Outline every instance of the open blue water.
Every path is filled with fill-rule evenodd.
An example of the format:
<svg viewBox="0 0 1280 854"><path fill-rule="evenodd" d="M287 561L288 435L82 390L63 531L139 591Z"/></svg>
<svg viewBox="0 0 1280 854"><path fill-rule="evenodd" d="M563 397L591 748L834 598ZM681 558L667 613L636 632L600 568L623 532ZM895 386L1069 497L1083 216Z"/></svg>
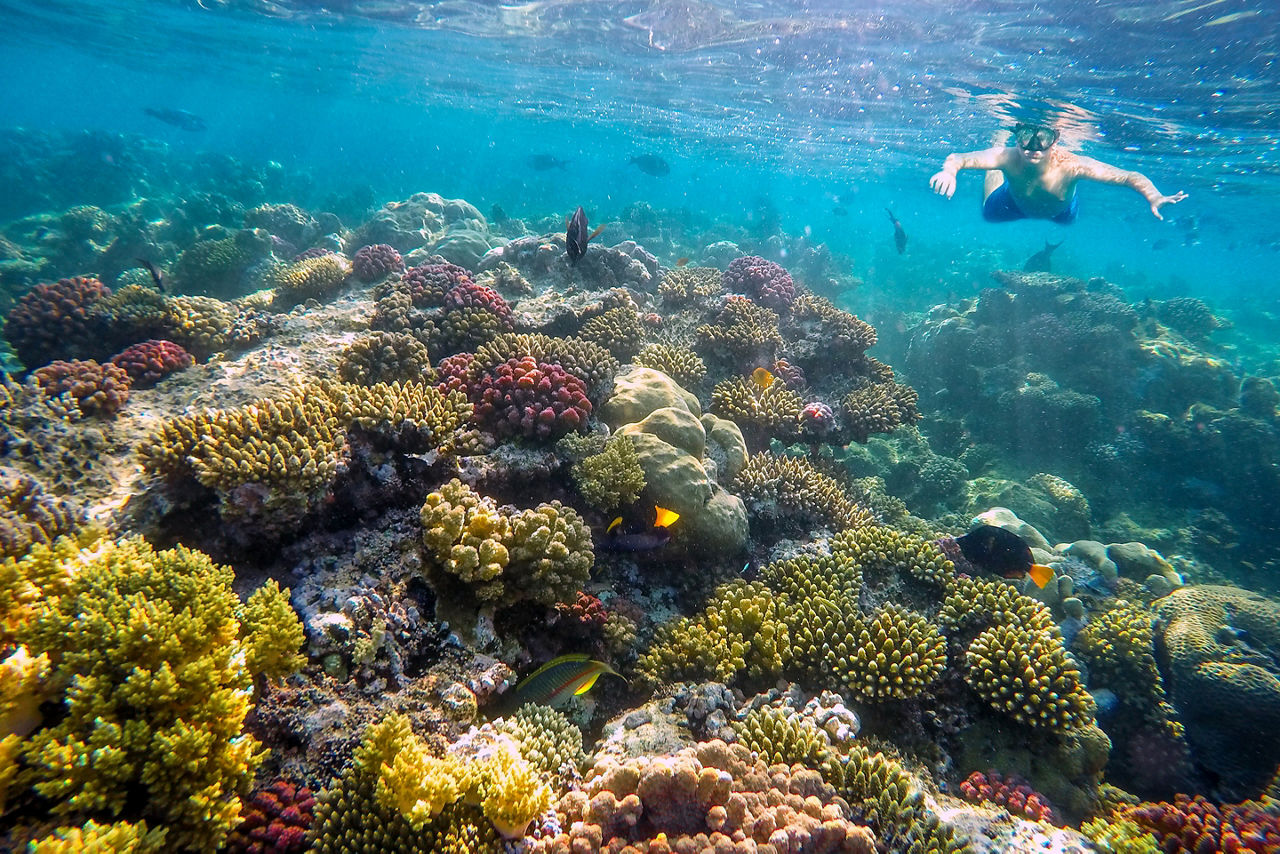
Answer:
<svg viewBox="0 0 1280 854"><path fill-rule="evenodd" d="M1056 258L1061 271L1105 276L1140 292L1196 295L1245 307L1275 303L1273 271L1280 252L1280 98L1280 9L1262 0L1066 2L624 2L284 2L159 2L0 2L0 126L104 130L149 136L176 149L208 150L305 169L325 191L371 185L379 202L427 189L521 215L566 212L583 203L598 221L639 200L739 223L769 204L790 233L806 232L852 257L869 285L909 290L882 209L891 205L909 231L916 265L953 271L974 249L1013 267L1048 239L1068 241ZM1066 228L1040 223L988 226L977 215L981 176L967 172L950 203L930 193L926 180L949 151L985 148L1016 120L1052 119L1076 151L1149 175L1166 194L1185 189L1191 197L1159 223L1126 188L1085 186L1080 223ZM190 110L208 122L201 134L171 128L142 113L148 105ZM627 164L640 152L658 153L673 165L669 177L651 178ZM570 169L534 172L524 162L532 152L569 159Z"/></svg>

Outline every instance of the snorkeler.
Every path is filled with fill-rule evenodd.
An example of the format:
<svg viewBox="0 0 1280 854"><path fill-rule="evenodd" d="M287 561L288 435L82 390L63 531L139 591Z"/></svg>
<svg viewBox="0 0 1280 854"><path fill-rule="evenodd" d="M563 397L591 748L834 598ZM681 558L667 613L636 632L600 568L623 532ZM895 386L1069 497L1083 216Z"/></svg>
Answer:
<svg viewBox="0 0 1280 854"><path fill-rule="evenodd" d="M1019 124L1014 129L1014 145L994 147L980 151L950 154L945 160L942 169L931 177L930 186L937 193L950 198L955 193L958 171L962 169L986 169L982 217L990 222L1004 222L1027 218L1049 219L1060 224L1074 223L1078 213L1077 183L1082 179L1131 187L1146 199L1154 216L1163 220L1159 207L1181 201L1188 196L1183 191L1170 196L1162 195L1145 175L1134 171L1126 171L1058 147L1059 131L1047 126Z"/></svg>

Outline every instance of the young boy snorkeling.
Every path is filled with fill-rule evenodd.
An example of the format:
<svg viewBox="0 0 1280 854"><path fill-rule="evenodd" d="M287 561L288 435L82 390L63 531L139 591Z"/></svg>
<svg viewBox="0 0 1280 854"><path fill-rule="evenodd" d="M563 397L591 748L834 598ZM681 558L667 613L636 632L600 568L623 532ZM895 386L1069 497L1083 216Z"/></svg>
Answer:
<svg viewBox="0 0 1280 854"><path fill-rule="evenodd" d="M988 222L1006 222L1026 218L1048 219L1061 225L1074 222L1078 213L1077 182L1087 180L1131 187L1146 199L1154 216L1163 219L1160 209L1164 204L1176 204L1188 196L1182 191L1170 196L1162 195L1145 175L1134 171L1126 171L1058 147L1059 131L1049 126L1018 124L1014 130L1014 146L999 146L968 153L953 153L947 156L940 171L931 177L930 186L937 193L951 198L955 192L958 171L962 169L986 169L982 215Z"/></svg>

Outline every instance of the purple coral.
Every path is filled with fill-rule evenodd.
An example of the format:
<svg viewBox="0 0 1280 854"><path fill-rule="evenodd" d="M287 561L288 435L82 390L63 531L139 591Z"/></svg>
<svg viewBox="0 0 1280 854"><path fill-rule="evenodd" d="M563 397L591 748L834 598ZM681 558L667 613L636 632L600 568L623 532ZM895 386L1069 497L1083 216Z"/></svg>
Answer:
<svg viewBox="0 0 1280 854"><path fill-rule="evenodd" d="M38 284L21 298L10 312L4 326L4 334L25 366L34 367L45 364L60 356L94 355L101 338L102 329L92 313L92 305L111 294L111 290L95 277L72 277L49 284Z"/></svg>
<svg viewBox="0 0 1280 854"><path fill-rule="evenodd" d="M395 248L387 244L374 244L361 247L356 253L352 262L354 274L363 282L369 283L381 279L393 272L403 271L405 268L402 256Z"/></svg>
<svg viewBox="0 0 1280 854"><path fill-rule="evenodd" d="M111 363L125 370L132 380L134 386L140 388L150 387L170 374L194 365L194 358L181 345L165 340L152 339L132 345L111 359Z"/></svg>
<svg viewBox="0 0 1280 854"><path fill-rule="evenodd" d="M799 422L801 430L811 435L824 436L833 430L836 425L835 415L831 407L820 400L806 404L799 416Z"/></svg>
<svg viewBox="0 0 1280 854"><path fill-rule="evenodd" d="M545 439L558 437L584 428L592 410L583 381L558 364L538 362L532 355L512 359L486 372L474 389L475 415L480 422L489 425L500 435L520 435Z"/></svg>
<svg viewBox="0 0 1280 854"><path fill-rule="evenodd" d="M420 308L432 307L442 305L447 294L460 284L473 281L470 273L464 268L449 262L420 264L408 270L403 277L402 282L408 289L414 306Z"/></svg>
<svg viewBox="0 0 1280 854"><path fill-rule="evenodd" d="M758 256L743 256L731 261L722 279L724 287L728 291L747 294L762 305L777 310L787 310L795 300L796 292L794 283L790 274L778 264Z"/></svg>

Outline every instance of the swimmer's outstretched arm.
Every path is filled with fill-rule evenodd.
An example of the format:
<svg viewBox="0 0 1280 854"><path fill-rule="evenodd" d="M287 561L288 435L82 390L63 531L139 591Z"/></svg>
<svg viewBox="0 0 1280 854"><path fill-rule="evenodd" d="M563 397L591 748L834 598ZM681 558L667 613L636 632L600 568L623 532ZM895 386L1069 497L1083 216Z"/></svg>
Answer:
<svg viewBox="0 0 1280 854"><path fill-rule="evenodd" d="M952 153L945 158L942 169L930 178L930 187L937 193L952 198L956 188L956 173L962 169L978 169L987 170L1002 169L1010 149L1004 145L983 150L966 153Z"/></svg>
<svg viewBox="0 0 1280 854"><path fill-rule="evenodd" d="M1175 204L1187 198L1187 193L1180 191L1173 195L1166 196L1159 192L1152 181L1141 173L1121 169L1084 156L1076 155L1074 167L1078 177L1104 183L1127 186L1140 193L1149 204L1152 214L1158 219L1164 220L1159 208L1166 204Z"/></svg>

